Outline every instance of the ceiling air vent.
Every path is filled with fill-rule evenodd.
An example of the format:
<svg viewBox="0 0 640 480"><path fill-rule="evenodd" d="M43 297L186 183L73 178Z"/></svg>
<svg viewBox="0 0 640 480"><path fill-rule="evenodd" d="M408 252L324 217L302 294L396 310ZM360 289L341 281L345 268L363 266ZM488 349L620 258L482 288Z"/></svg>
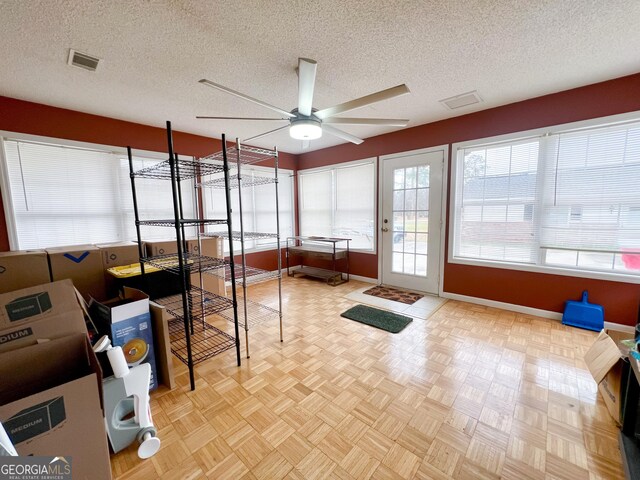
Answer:
<svg viewBox="0 0 640 480"><path fill-rule="evenodd" d="M449 109L453 110L482 102L482 100L476 90L458 95L441 100L439 102Z"/></svg>
<svg viewBox="0 0 640 480"><path fill-rule="evenodd" d="M91 56L74 50L70 49L69 53L68 64L74 66L88 70L92 71L96 71L100 59Z"/></svg>

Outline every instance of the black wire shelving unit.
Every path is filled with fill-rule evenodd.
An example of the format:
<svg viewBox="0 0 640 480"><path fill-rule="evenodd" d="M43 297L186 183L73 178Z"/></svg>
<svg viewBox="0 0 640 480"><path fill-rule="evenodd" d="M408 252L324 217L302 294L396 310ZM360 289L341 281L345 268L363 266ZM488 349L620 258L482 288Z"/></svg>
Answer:
<svg viewBox="0 0 640 480"><path fill-rule="evenodd" d="M224 267L230 268L229 261L223 259L190 253L182 253L182 262L186 270L190 273L202 273L212 271L217 271ZM176 274L180 274L180 267L177 254L165 254L156 256L145 257L140 260L145 264L163 270L169 271Z"/></svg>
<svg viewBox="0 0 640 480"><path fill-rule="evenodd" d="M134 172L132 149L127 146L138 248L142 274L145 275L145 265L167 271L178 276L180 280L180 293L153 300L162 305L173 318L168 322L172 353L188 367L191 389L195 390L194 366L198 363L235 347L238 367L241 365L238 313L235 283L232 284L232 297L221 296L191 285L191 273L216 272L229 270L235 277L235 265L223 259L188 253L184 227L197 227L199 240L201 229L208 225L228 225L228 235L232 235L230 200L229 165L224 134L222 140L223 149L216 159L182 159L174 152L171 123L166 122L169 159ZM181 186L181 181L192 179L200 182L204 176L223 173L222 184L226 191L227 200L226 219L184 219ZM169 180L171 183L174 219L140 220L135 181L139 179ZM147 257L142 249L141 226L171 227L175 229L177 253ZM207 323L207 316L225 312L226 318L235 324L235 337ZM230 254L233 259L233 246L230 245Z"/></svg>
<svg viewBox="0 0 640 480"><path fill-rule="evenodd" d="M235 231L229 228L227 232L204 232L203 236L221 236L227 239L232 252L233 240L239 241L241 246L241 264L234 266L232 261L224 269L225 282L230 282L233 288L236 284L242 286L242 301L238 303L237 313L239 325L245 329L245 341L246 357L250 359L249 334L250 327L263 323L274 318L279 319L280 341L283 342L282 287L282 272L278 184L278 152L276 148L272 150L242 145L236 138L236 145L226 149L227 158L235 157L235 167L238 172L230 176L226 184L223 178L213 178L196 184L196 187L217 189L226 188L227 192L232 189L238 189L240 231ZM275 189L276 232L249 232L244 229L242 198L242 187L273 184ZM277 271L270 271L248 266L246 262L245 242L263 239L274 239L276 244L277 262ZM278 279L278 305L277 309L249 300L247 296L247 286ZM274 162L274 177L256 174L249 176L243 176L242 167L269 160ZM203 161L212 162L219 161L224 155L224 151L204 157ZM234 321L230 309L218 313L227 320ZM227 194L228 206L230 198ZM231 252L230 259L234 258Z"/></svg>

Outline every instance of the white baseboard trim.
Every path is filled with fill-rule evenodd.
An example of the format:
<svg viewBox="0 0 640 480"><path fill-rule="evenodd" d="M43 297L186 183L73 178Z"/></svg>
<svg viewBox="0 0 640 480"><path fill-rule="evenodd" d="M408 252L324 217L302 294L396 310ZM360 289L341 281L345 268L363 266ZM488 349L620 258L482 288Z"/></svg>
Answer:
<svg viewBox="0 0 640 480"><path fill-rule="evenodd" d="M351 280L352 279L360 281L367 283L377 284L378 280L374 278L366 277L358 275L353 274L349 274ZM294 265L296 266L291 266L288 268L292 271L298 270L300 267L300 265ZM283 269L284 274L286 275L286 269L287 268Z"/></svg>
<svg viewBox="0 0 640 480"><path fill-rule="evenodd" d="M378 284L378 280L375 278L366 277L358 275L352 274L350 274L350 279L352 279L360 281L367 283L376 284Z"/></svg>
<svg viewBox="0 0 640 480"><path fill-rule="evenodd" d="M631 326L614 323L605 321L604 323L605 329L609 329L623 332L628 333L635 333L635 327Z"/></svg>
<svg viewBox="0 0 640 480"><path fill-rule="evenodd" d="M458 294L446 292L442 292L440 296L445 298L506 310L556 320L562 320L562 313L540 309L514 304ZM619 331L633 333L636 329L632 326L619 324L605 321L604 324L605 328Z"/></svg>

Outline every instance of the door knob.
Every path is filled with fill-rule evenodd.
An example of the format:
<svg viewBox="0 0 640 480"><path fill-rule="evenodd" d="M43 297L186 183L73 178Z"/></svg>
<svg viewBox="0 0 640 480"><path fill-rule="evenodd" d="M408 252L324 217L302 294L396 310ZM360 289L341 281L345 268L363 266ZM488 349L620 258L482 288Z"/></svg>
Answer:
<svg viewBox="0 0 640 480"><path fill-rule="evenodd" d="M383 227L382 230L383 232L387 232L390 230L386 227Z"/></svg>

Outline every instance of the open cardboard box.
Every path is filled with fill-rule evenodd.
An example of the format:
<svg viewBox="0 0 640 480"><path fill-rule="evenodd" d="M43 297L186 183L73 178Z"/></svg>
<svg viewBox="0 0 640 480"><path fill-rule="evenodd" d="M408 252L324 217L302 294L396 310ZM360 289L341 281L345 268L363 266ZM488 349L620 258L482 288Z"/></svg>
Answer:
<svg viewBox="0 0 640 480"><path fill-rule="evenodd" d="M624 382L627 376L629 365L617 344L623 340L633 338L634 334L606 329L601 331L595 342L585 354L584 360L595 381L598 385L598 389L602 396L609 412L618 425L621 425L621 409L622 393L624 389Z"/></svg>
<svg viewBox="0 0 640 480"><path fill-rule="evenodd" d="M131 368L141 363L148 363L151 368L151 374L149 386L149 390L155 390L158 385L154 343L153 325L151 319L148 294L136 289L125 287L121 296L116 298L101 302L94 299L90 301L90 313L99 326L99 331L104 334L108 334L112 345L122 347L128 366Z"/></svg>
<svg viewBox="0 0 640 480"><path fill-rule="evenodd" d="M0 418L19 455L52 456L70 457L72 461L73 479L111 479L111 472L105 427L101 404L102 394L102 372L85 332L63 337L0 354Z"/></svg>

